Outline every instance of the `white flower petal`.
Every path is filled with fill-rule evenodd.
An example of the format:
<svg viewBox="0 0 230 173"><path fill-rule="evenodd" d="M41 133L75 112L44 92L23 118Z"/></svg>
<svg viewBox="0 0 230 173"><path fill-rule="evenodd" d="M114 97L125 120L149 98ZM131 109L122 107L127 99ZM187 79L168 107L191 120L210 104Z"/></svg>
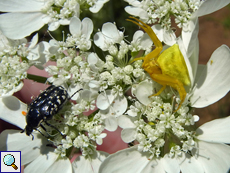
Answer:
<svg viewBox="0 0 230 173"><path fill-rule="evenodd" d="M93 28L93 24L92 20L88 18L84 18L82 21L82 34L84 34L85 35L87 39L89 39L91 34L92 34Z"/></svg>
<svg viewBox="0 0 230 173"><path fill-rule="evenodd" d="M72 164L74 172L77 173L81 172L84 173L94 173L98 172L100 166L102 162L108 155L107 153L100 151L98 151L94 153L94 156L91 156L95 159L87 159L83 156L80 156L76 158Z"/></svg>
<svg viewBox="0 0 230 173"><path fill-rule="evenodd" d="M161 161L163 165L165 172L170 173L179 173L180 171L180 167L178 163L178 160L174 158L169 158L167 154L166 154L162 160L161 158Z"/></svg>
<svg viewBox="0 0 230 173"><path fill-rule="evenodd" d="M52 152L48 152L46 153L40 154L36 159L25 167L24 171L29 173L30 172L37 173L46 172L49 168L53 164L54 164L58 157L58 155Z"/></svg>
<svg viewBox="0 0 230 173"><path fill-rule="evenodd" d="M198 81L197 86L192 97L191 98L192 107L200 108L205 107L217 101L226 95L230 89L230 70L229 66L230 62L230 52L229 48L225 45L222 45L214 51L208 63L207 64L206 69L199 75L200 77Z"/></svg>
<svg viewBox="0 0 230 173"><path fill-rule="evenodd" d="M42 11L40 10L44 7L45 3L44 1L30 0L0 0L0 11L3 12L31 12Z"/></svg>
<svg viewBox="0 0 230 173"><path fill-rule="evenodd" d="M118 117L118 124L121 128L125 129L123 128L135 128L136 127L134 123L133 122L138 118L134 117L130 117L126 115L122 115Z"/></svg>
<svg viewBox="0 0 230 173"><path fill-rule="evenodd" d="M187 68L189 75L191 85L192 83L193 85L194 81L193 70L194 70L191 65L190 60L187 55L187 53L185 49L184 45L181 38L178 39L178 44L181 52L184 58ZM195 70L196 72L196 69Z"/></svg>
<svg viewBox="0 0 230 173"><path fill-rule="evenodd" d="M98 61L98 57L96 53L91 53L89 54L87 59L89 64L91 65L95 65Z"/></svg>
<svg viewBox="0 0 230 173"><path fill-rule="evenodd" d="M155 160L151 160L142 171L143 172L149 172L149 173L151 172L164 173L166 172L164 168L164 166L162 162L162 159L158 160L159 159Z"/></svg>
<svg viewBox="0 0 230 173"><path fill-rule="evenodd" d="M100 93L97 98L96 104L99 109L104 110L108 108L115 98L115 97L111 92L111 90L107 90L105 95L105 93Z"/></svg>
<svg viewBox="0 0 230 173"><path fill-rule="evenodd" d="M37 45L38 39L38 34L39 33L35 34L31 40L29 47L30 49L34 47L35 47L36 43Z"/></svg>
<svg viewBox="0 0 230 173"><path fill-rule="evenodd" d="M130 147L132 148L125 149L117 152L107 157L101 165L100 169L99 170L100 173L107 173L112 172L123 173L143 173L142 171L150 161L149 162L148 158L145 153L140 153L139 150L138 152L136 147Z"/></svg>
<svg viewBox="0 0 230 173"><path fill-rule="evenodd" d="M0 118L4 120L21 128L22 129L24 129L26 124L25 120L25 116L23 114L22 116L22 111L27 111L27 105L21 102L20 100L13 96L9 96L9 97L0 98Z"/></svg>
<svg viewBox="0 0 230 173"><path fill-rule="evenodd" d="M54 31L60 26L60 22L58 21L54 21L56 22L49 23L48 30L50 31Z"/></svg>
<svg viewBox="0 0 230 173"><path fill-rule="evenodd" d="M24 133L19 133L22 131L16 130L6 130L2 132L0 136L0 150L3 151L21 151L22 157L22 165L29 163L35 159L42 153L46 153L50 151L50 149L53 150L51 147L47 147L46 144L48 144L48 140L42 137L41 136L41 135L36 132L33 133L34 137L34 140L32 140L32 138L28 136Z"/></svg>
<svg viewBox="0 0 230 173"><path fill-rule="evenodd" d="M141 38L140 41L140 46L143 48L150 47L153 43L148 34L146 33L144 33Z"/></svg>
<svg viewBox="0 0 230 173"><path fill-rule="evenodd" d="M194 78L197 72L198 59L199 55L199 43L198 36L199 26L198 19L196 18L194 19L189 21L188 24L188 28L190 28L186 30L182 30L182 38L184 47L186 52L186 55L188 58L189 65L186 61L186 65L191 67L192 68L188 68L189 73L191 82L191 86L193 86L194 80Z"/></svg>
<svg viewBox="0 0 230 173"><path fill-rule="evenodd" d="M230 143L230 133L229 129L230 119L230 115L229 117L217 119L210 121L202 125L196 130L197 134L199 134L197 138L200 140L208 142L226 143Z"/></svg>
<svg viewBox="0 0 230 173"><path fill-rule="evenodd" d="M104 122L105 125L105 129L109 131L115 131L116 130L118 126L117 119L115 117L109 116L111 117L106 118Z"/></svg>
<svg viewBox="0 0 230 173"><path fill-rule="evenodd" d="M81 25L82 27L81 20L77 17L72 17L70 21L69 29L71 34L74 35L80 35L81 33Z"/></svg>
<svg viewBox="0 0 230 173"><path fill-rule="evenodd" d="M101 33L103 32L97 32L94 36L94 41L95 45L102 49L104 51L108 50L107 49L107 47L105 41L105 36Z"/></svg>
<svg viewBox="0 0 230 173"><path fill-rule="evenodd" d="M175 33L171 30L166 30L159 25L161 24L156 24L158 25L154 25L151 27L152 29L155 33L160 41L162 41L169 46L171 46L175 44L176 42L176 37Z"/></svg>
<svg viewBox="0 0 230 173"><path fill-rule="evenodd" d="M126 111L128 104L126 97L122 96L124 97L116 97L116 99L114 99L112 106L113 108L114 113L115 111L116 117L117 117L121 115Z"/></svg>
<svg viewBox="0 0 230 173"><path fill-rule="evenodd" d="M138 16L141 15L142 20L143 18L147 19L148 14L147 11L146 11L143 9L138 7L128 6L126 8L125 6L125 11L130 14L134 16Z"/></svg>
<svg viewBox="0 0 230 173"><path fill-rule="evenodd" d="M73 172L72 170L72 166L70 160L67 158L60 158L62 159L58 159L45 171L48 173L63 173L63 172L67 173L71 173ZM51 155L53 155L54 159L56 154L53 153L49 153L49 157Z"/></svg>
<svg viewBox="0 0 230 173"><path fill-rule="evenodd" d="M219 173L224 172L222 173L228 172L230 163L230 146L223 144L213 143L209 143L200 141L199 144L199 154L198 159L204 168L204 172L211 173Z"/></svg>
<svg viewBox="0 0 230 173"><path fill-rule="evenodd" d="M153 85L151 83L144 81L140 83L137 87L135 91L135 95L137 98L142 104L147 105L151 103L151 99L148 97L153 94Z"/></svg>
<svg viewBox="0 0 230 173"><path fill-rule="evenodd" d="M186 154L183 154L183 157L179 158L180 162L179 160L180 165L180 169L182 173L204 173L204 169L202 163L200 163L200 161L195 158L197 157L192 157L188 156L186 157L185 158ZM188 157L190 158L187 158Z"/></svg>
<svg viewBox="0 0 230 173"><path fill-rule="evenodd" d="M132 128L126 128L128 129L123 129L121 132L121 136L122 140L126 143L129 143L135 140L136 138L136 133L137 135L136 129Z"/></svg>
<svg viewBox="0 0 230 173"><path fill-rule="evenodd" d="M102 29L102 33L105 35L106 39L106 40L110 40L113 43L120 43L123 38L120 31L117 28L115 24L108 22L104 24L103 23Z"/></svg>
<svg viewBox="0 0 230 173"><path fill-rule="evenodd" d="M141 30L137 30L134 34L133 37L133 41L135 41L142 37L144 34L145 33Z"/></svg>
<svg viewBox="0 0 230 173"><path fill-rule="evenodd" d="M217 0L219 1L213 0L207 0L205 1L204 1L196 12L195 14L199 17L205 15L212 13L222 8L228 4L230 3L230 1L228 0Z"/></svg>
<svg viewBox="0 0 230 173"><path fill-rule="evenodd" d="M9 38L14 39L20 39L25 37L28 36L35 31L39 30L45 24L42 20L42 19L44 16L44 14L39 12L35 12L31 13L7 13L0 15L0 28L4 35ZM17 26L17 28L14 27Z"/></svg>
<svg viewBox="0 0 230 173"><path fill-rule="evenodd" d="M97 0L94 5L95 6L90 7L89 9L92 13L96 13L102 8L105 3L109 1L110 0Z"/></svg>
<svg viewBox="0 0 230 173"><path fill-rule="evenodd" d="M68 87L68 91L67 89L69 95L71 98L71 100L77 100L79 98L80 94L82 91L81 91L77 93L76 92L80 90L81 88L82 90L82 86L78 83L79 84L74 85L76 84L72 84ZM74 95L72 98L71 96L74 94Z"/></svg>

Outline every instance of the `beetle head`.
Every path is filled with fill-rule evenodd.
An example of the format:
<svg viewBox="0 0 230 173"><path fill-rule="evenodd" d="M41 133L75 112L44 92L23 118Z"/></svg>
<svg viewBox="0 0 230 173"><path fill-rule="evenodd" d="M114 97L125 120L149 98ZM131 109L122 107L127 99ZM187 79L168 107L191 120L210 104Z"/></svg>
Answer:
<svg viewBox="0 0 230 173"><path fill-rule="evenodd" d="M27 125L26 125L25 129L22 130L21 133L25 132L27 136L28 136L32 135L32 139L33 141L34 137L32 134L33 130L33 128Z"/></svg>

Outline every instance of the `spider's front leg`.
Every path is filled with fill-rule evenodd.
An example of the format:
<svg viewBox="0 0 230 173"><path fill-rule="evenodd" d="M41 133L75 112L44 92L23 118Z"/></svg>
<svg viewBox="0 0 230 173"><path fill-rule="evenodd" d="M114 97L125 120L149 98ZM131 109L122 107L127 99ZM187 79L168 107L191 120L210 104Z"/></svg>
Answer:
<svg viewBox="0 0 230 173"><path fill-rule="evenodd" d="M158 56L159 56L160 52L162 51L163 47L161 42L153 31L151 27L140 20L134 17L130 17L132 16L128 17L131 18L126 20L129 21L137 25L143 29L149 36L153 42L156 48L146 56L144 57L139 57L134 59L129 63L131 63L138 60L144 60L142 67L145 68L147 66L149 66L149 64L152 60L156 61Z"/></svg>

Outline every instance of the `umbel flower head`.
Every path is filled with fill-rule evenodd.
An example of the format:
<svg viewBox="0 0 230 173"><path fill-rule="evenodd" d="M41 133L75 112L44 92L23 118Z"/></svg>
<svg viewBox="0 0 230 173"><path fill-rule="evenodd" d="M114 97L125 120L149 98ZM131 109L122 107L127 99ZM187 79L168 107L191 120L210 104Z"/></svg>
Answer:
<svg viewBox="0 0 230 173"><path fill-rule="evenodd" d="M230 2L209 0L202 2L196 0L190 1L128 1L133 6L125 9L135 9L141 20L131 17L132 22L144 29L135 32L131 41L126 40L125 30L117 27L115 23L108 22L103 24L101 29L94 33L93 21L88 17L83 18L78 15L86 9L97 12L107 0L88 1L68 0L47 0L0 1L0 10L8 13L0 15L0 29L9 39L2 35L0 48L1 64L4 72L1 76L3 93L0 99L0 118L24 129L26 125L25 117L21 112L27 112L31 109L12 95L22 87L24 78L36 79L25 71L30 67L34 66L40 69L45 69L49 76L43 81L56 86L62 86L68 94L68 99L54 116L47 109L53 102L38 106L39 109L45 110L46 115L41 116L42 120L38 122L38 127L33 129L34 140L16 130L6 130L0 134L0 150L22 150L22 162L25 166L25 172L92 172L184 172L211 172L215 169L219 172L227 172L229 165L229 133L226 128L229 123L229 118L214 120L196 128L194 124L200 118L193 115L193 108L208 106L221 98L229 91L230 85L229 65L230 61L230 50L225 44L215 50L206 66L198 66L198 17L220 8ZM50 31L56 30L60 25L69 25L69 33L61 42L53 38L47 42L43 41L37 44L38 36L34 36L30 43L26 44L25 39L16 41L10 39L20 39L39 29L47 23ZM116 131L120 127L121 131L121 137L125 144L125 148L129 145L133 147L119 151L111 155L99 150L105 142L111 131ZM170 26L169 17L172 13L180 27L182 27L181 36L176 37ZM161 25L149 26L142 21L150 22L158 18ZM61 102L57 95L50 95L40 100L45 102L46 98L53 97L57 103ZM157 8L163 4L166 8ZM26 114L32 117L38 114ZM15 23L19 28L15 31ZM52 116L50 120L46 120L48 116ZM115 142L109 147L114 148ZM144 9L145 13L138 13Z"/></svg>

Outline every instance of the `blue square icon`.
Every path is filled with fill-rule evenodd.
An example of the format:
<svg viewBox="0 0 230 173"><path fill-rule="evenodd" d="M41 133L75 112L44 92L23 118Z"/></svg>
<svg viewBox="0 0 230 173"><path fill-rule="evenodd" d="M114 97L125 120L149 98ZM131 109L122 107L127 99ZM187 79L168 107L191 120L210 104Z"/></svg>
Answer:
<svg viewBox="0 0 230 173"><path fill-rule="evenodd" d="M21 151L0 151L1 156L0 169L0 173L21 173Z"/></svg>

